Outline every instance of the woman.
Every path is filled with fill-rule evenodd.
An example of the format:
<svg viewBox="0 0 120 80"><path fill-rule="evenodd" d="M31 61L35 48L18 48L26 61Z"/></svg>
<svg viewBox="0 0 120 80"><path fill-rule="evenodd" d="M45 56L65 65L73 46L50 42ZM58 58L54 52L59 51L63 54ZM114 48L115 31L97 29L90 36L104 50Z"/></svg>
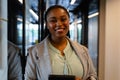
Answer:
<svg viewBox="0 0 120 80"><path fill-rule="evenodd" d="M27 56L27 61L25 75L25 79L28 80L48 80L49 75L73 75L75 76L75 80L96 80L96 73L94 69L93 65L88 53L87 49L83 46L76 42L71 41L67 36L67 34L69 30L69 22L70 18L69 14L65 8L59 5L54 5L47 9L46 13L45 14L45 18L47 29L48 29L50 34L41 42L38 44L28 49L29 53L28 58Z"/></svg>

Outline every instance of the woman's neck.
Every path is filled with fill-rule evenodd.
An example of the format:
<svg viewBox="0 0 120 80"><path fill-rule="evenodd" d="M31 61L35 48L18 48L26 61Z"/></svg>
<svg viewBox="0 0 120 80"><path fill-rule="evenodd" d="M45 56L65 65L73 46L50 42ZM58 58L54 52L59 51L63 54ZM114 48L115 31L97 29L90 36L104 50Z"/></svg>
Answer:
<svg viewBox="0 0 120 80"><path fill-rule="evenodd" d="M61 53L63 53L63 51L65 48L67 44L67 39L66 38L54 39L50 38L50 41L53 46L59 50L60 50Z"/></svg>
<svg viewBox="0 0 120 80"><path fill-rule="evenodd" d="M57 38L50 36L50 41L55 44L60 45L65 43L66 41L66 37L59 37Z"/></svg>

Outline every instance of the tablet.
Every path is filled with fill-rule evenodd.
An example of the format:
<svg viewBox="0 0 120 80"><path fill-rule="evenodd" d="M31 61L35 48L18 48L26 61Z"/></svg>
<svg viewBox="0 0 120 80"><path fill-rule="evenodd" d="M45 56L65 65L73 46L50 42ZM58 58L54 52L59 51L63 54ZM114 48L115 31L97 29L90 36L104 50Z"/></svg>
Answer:
<svg viewBox="0 0 120 80"><path fill-rule="evenodd" d="M49 75L49 79L47 80L75 80L75 76L73 75Z"/></svg>

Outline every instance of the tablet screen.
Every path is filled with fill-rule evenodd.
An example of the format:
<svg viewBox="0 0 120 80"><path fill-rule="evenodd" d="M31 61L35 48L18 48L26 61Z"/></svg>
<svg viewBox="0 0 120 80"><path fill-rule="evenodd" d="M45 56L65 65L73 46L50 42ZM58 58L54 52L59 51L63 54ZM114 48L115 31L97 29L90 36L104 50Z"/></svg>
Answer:
<svg viewBox="0 0 120 80"><path fill-rule="evenodd" d="M75 76L73 75L49 75L49 80L75 80Z"/></svg>

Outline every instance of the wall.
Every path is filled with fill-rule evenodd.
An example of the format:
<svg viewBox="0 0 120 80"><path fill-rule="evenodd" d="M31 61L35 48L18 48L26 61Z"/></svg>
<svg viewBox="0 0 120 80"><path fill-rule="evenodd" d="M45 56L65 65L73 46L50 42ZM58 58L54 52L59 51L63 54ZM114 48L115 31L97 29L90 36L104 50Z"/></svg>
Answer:
<svg viewBox="0 0 120 80"><path fill-rule="evenodd" d="M5 80L7 80L7 0L0 0L0 79Z"/></svg>
<svg viewBox="0 0 120 80"><path fill-rule="evenodd" d="M105 49L106 49L105 54L106 52L105 57L106 55L105 59L106 57L105 62L105 80L120 80L120 8L119 10L120 4L120 0L107 0L106 5L106 31L105 36L106 34L106 41L105 39L106 44Z"/></svg>
<svg viewBox="0 0 120 80"><path fill-rule="evenodd" d="M99 80L120 80L120 30L119 32L120 28L120 8L119 10L120 4L120 0L106 0L106 2L103 0L99 0L101 1L100 4L100 25L99 23L100 27L99 36L100 34L99 39L99 45L100 43L99 48Z"/></svg>

